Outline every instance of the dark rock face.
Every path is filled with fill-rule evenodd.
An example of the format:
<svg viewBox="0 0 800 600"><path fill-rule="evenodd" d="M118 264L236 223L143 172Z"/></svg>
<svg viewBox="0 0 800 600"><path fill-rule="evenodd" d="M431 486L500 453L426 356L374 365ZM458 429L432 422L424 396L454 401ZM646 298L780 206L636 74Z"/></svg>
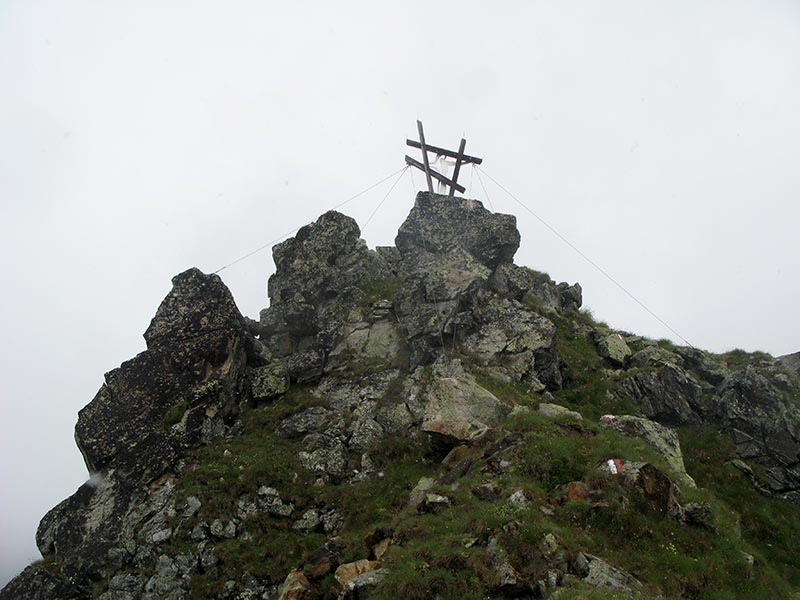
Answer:
<svg viewBox="0 0 800 600"><path fill-rule="evenodd" d="M557 288L558 290L560 307L566 310L578 310L582 305L582 289L579 283L577 283L570 285L566 283L560 283Z"/></svg>
<svg viewBox="0 0 800 600"><path fill-rule="evenodd" d="M732 431L738 454L743 458L752 460L767 467L767 484L774 493L796 495L800 487L800 409L795 405L784 402L767 379L750 366L744 370L734 373L720 385L713 399L713 409L717 418Z"/></svg>
<svg viewBox="0 0 800 600"><path fill-rule="evenodd" d="M640 407L644 415L653 420L669 425L697 424L701 422L700 411L700 387L685 370L673 364L666 364L654 371L644 371L622 380L618 383L618 393L631 400Z"/></svg>
<svg viewBox="0 0 800 600"><path fill-rule="evenodd" d="M679 356L683 358L683 364L689 369L698 374L701 381L706 383L712 387L720 384L729 374L728 369L723 365L709 358L706 353L695 348L683 347L677 349Z"/></svg>
<svg viewBox="0 0 800 600"><path fill-rule="evenodd" d="M37 544L44 557L53 556L62 562L61 576L51 576L41 585L59 598L62 589L84 589L89 579L109 576L114 570L133 562L145 565L150 559L138 550L134 539L148 533L165 536L174 493L173 474L181 470L180 460L186 448L225 434L236 420L247 357L246 348L253 343L230 293L218 277L191 269L173 278L173 289L163 301L145 335L149 349L110 372L96 397L80 412L74 436L93 478L44 517L37 532ZM21 575L15 585L25 585L25 575Z"/></svg>
<svg viewBox="0 0 800 600"><path fill-rule="evenodd" d="M84 456L90 472L115 470L129 479L134 474L140 481L152 480L173 464L180 453L180 446L201 436L205 417L195 414L213 404L220 417L230 425L235 418L237 385L246 361L246 332L244 322L229 291L217 276L203 274L195 268L173 278L173 288L162 303L145 335L149 349L105 375L106 382L92 402L80 412L76 430L76 440ZM181 431L173 431L163 426L167 413L175 408L187 410Z"/></svg>
<svg viewBox="0 0 800 600"><path fill-rule="evenodd" d="M19 575L10 581L0 592L0 598L11 600L23 599L28 600L50 600L54 599L65 600L81 600L91 597L89 588L72 585L59 576L34 566L29 566Z"/></svg>
<svg viewBox="0 0 800 600"><path fill-rule="evenodd" d="M730 433L738 454L743 459L755 462L765 468L766 480L760 484L766 491L796 502L800 499L800 407L786 398L797 394L798 388L783 371L792 359L762 360L758 369L752 365L734 372L695 348L678 348L675 353L651 346L642 350L632 357L630 366L645 369L617 382L617 393L635 403L647 417L667 425L715 425Z"/></svg>

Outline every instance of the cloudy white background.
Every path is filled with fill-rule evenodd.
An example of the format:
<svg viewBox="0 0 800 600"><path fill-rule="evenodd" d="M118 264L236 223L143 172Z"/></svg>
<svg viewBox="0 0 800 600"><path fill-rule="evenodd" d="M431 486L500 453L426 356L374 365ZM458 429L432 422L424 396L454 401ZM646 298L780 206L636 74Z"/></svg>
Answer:
<svg viewBox="0 0 800 600"><path fill-rule="evenodd" d="M145 348L141 335L176 273L195 265L208 273L308 221L403 166L406 137L416 137L416 118L424 120L429 143L454 147L465 134L468 152L484 157L484 169L612 275L691 343L717 352L737 347L780 354L800 350L798 225L800 214L800 5L794 0L429 2L117 2L0 0L0 386L0 584L37 556L34 530L43 513L74 491L88 477L72 436L78 410L91 400L106 372ZM584 286L585 304L611 325L655 337L675 337L488 180L485 193L475 177L470 195L516 216L524 240L516 261ZM243 312L254 318L266 303L265 284L273 266L268 250L221 272ZM414 200L408 172L362 234L371 246L389 244ZM363 224L391 185L391 180L342 209Z"/></svg>

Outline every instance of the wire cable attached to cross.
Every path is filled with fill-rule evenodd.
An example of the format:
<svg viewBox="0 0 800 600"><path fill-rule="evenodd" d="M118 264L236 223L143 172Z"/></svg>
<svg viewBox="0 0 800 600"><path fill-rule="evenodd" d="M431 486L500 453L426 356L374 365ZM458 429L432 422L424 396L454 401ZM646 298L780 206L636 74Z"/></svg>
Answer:
<svg viewBox="0 0 800 600"><path fill-rule="evenodd" d="M690 347L695 348L689 341L641 301L632 293L615 279L604 269L589 257L546 221L532 210L482 168L475 166L481 185L483 185L480 175L482 173L513 199L525 210L533 216L562 241L622 291L655 319Z"/></svg>
<svg viewBox="0 0 800 600"><path fill-rule="evenodd" d="M367 226L395 188L405 173L405 172L409 170L409 166L406 166L384 196L370 215L364 224L361 228L361 232L363 233Z"/></svg>
<svg viewBox="0 0 800 600"><path fill-rule="evenodd" d="M303 227L314 221L309 221L246 254L214 271L213 274L217 274L226 269L254 255L292 235L298 231ZM335 210L343 206L365 194L395 176L404 172L409 167L406 166L394 172L340 203L329 210ZM397 184L398 179L381 202L382 204ZM370 216L370 220L374 213Z"/></svg>

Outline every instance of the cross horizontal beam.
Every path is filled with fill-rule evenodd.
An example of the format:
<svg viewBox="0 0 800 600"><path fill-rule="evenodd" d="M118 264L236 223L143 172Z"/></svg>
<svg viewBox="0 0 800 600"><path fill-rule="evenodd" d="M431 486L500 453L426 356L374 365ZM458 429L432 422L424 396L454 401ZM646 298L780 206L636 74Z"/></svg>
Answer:
<svg viewBox="0 0 800 600"><path fill-rule="evenodd" d="M414 159L408 156L405 156L405 163L429 174L430 176L462 193L466 191L465 187L431 169L426 170L425 165ZM426 146L426 148L433 150L431 146Z"/></svg>
<svg viewBox="0 0 800 600"><path fill-rule="evenodd" d="M482 159L480 158L464 155L459 156L459 153L451 151L446 149L425 144L425 149L438 155L442 155L451 158L461 158L462 163L467 163L482 164ZM422 144L418 141L407 139L407 145L416 148L422 148Z"/></svg>

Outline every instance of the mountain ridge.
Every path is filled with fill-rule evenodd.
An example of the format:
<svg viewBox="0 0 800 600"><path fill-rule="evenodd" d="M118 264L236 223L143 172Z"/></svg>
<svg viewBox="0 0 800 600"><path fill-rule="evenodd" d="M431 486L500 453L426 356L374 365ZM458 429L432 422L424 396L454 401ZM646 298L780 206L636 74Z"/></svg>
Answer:
<svg viewBox="0 0 800 600"><path fill-rule="evenodd" d="M242 316L220 278L191 269L178 275L144 335L148 349L107 374L98 395L79 414L75 438L93 478L43 518L36 536L44 561L28 568L0 592L0 598L252 598L481 597L614 597L725 597L719 577L708 577L696 546L719 547L713 565L756 594L779 585L796 592L800 574L797 562L770 563L759 544L737 532L735 502L702 486L715 478L700 459L725 454L718 467L794 517L800 498L800 354L777 358L735 352L723 357L617 332L581 312L582 289L512 263L521 239L513 216L489 213L479 201L421 193L392 246L368 249L354 220L332 210L273 249L276 271L267 285L270 304L255 322ZM608 545L620 523L651 540L658 558L645 565ZM716 439L716 449L699 451L686 468L680 442L688 440L697 448ZM668 567L673 536L691 561ZM659 563L677 582L660 581ZM704 475L697 489L691 465ZM759 528L776 521L762 516Z"/></svg>

